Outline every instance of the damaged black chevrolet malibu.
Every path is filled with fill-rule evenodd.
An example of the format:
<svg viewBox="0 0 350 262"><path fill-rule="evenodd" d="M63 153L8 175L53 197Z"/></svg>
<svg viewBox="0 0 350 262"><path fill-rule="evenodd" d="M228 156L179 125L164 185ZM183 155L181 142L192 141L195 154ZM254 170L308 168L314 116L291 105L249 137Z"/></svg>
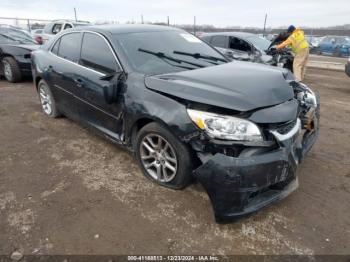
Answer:
<svg viewBox="0 0 350 262"><path fill-rule="evenodd" d="M298 187L297 166L318 137L319 99L307 86L294 80L290 72L282 69L246 62L228 62L224 56L212 47L187 32L174 28L145 25L125 25L119 26L98 26L64 31L44 47L32 54L32 65L34 81L44 113L51 117L66 116L92 128L114 142L133 150L144 176L161 185L175 189L183 189L194 179L201 183L210 197L217 222L229 222L253 212L277 200L282 199Z"/></svg>

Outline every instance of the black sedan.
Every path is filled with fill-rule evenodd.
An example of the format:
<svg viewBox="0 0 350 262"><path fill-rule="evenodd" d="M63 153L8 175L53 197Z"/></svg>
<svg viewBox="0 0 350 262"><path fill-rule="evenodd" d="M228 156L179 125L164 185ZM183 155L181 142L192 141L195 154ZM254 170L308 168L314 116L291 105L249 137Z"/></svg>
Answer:
<svg viewBox="0 0 350 262"><path fill-rule="evenodd" d="M229 62L214 48L187 32L174 28L145 25L122 25L116 26L99 26L76 29L62 32L43 48L32 53L33 78L44 113L53 118L64 115L92 128L109 139L133 151L144 175L160 185L175 189L185 188L195 177L204 187L212 201L217 222L227 222L253 212L287 195L298 187L296 169L301 160L315 142L318 132L319 105L317 96L306 86L295 81L289 71L259 64L240 62Z"/></svg>
<svg viewBox="0 0 350 262"><path fill-rule="evenodd" d="M31 77L31 61L30 57L32 51L37 49L39 46L35 42L31 40L26 38L22 38L14 36L10 36L0 31L0 75L3 75L7 81L12 82L20 82L23 77Z"/></svg>
<svg viewBox="0 0 350 262"><path fill-rule="evenodd" d="M350 56L348 60L348 61L345 67L345 71L346 73L350 78Z"/></svg>

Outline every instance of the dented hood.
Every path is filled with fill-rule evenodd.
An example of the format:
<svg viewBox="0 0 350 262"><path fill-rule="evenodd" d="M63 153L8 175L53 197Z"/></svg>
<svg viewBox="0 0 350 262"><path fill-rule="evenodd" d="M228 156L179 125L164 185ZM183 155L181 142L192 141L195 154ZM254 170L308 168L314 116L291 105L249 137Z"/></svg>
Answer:
<svg viewBox="0 0 350 262"><path fill-rule="evenodd" d="M235 62L193 70L167 74L145 77L145 83L147 88L177 97L192 101L240 111L249 111L255 109L279 104L284 102L293 98L293 91L286 81L281 70L276 68L254 63L242 62L235 61Z"/></svg>

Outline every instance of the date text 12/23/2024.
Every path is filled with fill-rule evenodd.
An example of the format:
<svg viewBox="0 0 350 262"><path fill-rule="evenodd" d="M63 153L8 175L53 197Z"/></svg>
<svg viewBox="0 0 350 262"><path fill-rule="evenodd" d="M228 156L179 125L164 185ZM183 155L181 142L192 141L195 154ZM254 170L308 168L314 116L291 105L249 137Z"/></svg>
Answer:
<svg viewBox="0 0 350 262"><path fill-rule="evenodd" d="M129 261L219 261L219 258L216 256L205 255L195 256L163 256L159 255L161 256L128 256L127 259Z"/></svg>

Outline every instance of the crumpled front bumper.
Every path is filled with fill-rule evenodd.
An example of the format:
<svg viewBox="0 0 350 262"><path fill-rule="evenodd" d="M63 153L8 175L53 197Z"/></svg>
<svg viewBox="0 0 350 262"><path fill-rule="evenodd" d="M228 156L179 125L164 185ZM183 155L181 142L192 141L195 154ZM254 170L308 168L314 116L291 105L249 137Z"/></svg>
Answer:
<svg viewBox="0 0 350 262"><path fill-rule="evenodd" d="M298 188L298 179L296 172L299 163L315 142L318 136L319 131L318 124L319 114L316 114L317 121L317 125L312 135L306 136L300 129L293 136L279 142L279 148L265 152L246 157L231 157L221 153L215 154L201 166L194 171L195 176L199 182L203 185L208 194L213 206L216 222L221 223L233 222L238 219L254 212L271 203L284 198Z"/></svg>

